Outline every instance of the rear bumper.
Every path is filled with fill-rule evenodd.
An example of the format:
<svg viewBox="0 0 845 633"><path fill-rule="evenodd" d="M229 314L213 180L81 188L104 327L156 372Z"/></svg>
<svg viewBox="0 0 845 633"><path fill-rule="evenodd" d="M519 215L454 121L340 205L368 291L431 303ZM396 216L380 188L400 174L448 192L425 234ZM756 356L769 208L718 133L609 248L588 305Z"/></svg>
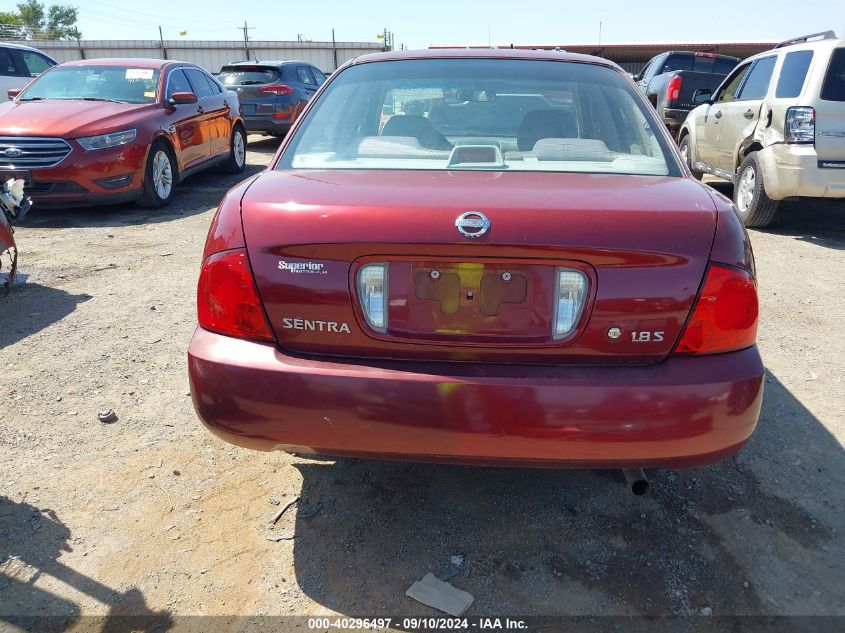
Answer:
<svg viewBox="0 0 845 633"><path fill-rule="evenodd" d="M835 198L845 198L845 168L820 167L818 156L813 145L779 143L759 151L758 155L762 163L764 185L767 195L775 201L790 197Z"/></svg>
<svg viewBox="0 0 845 633"><path fill-rule="evenodd" d="M671 128L679 128L685 121L690 111L686 109L677 109L665 108L663 111L663 117L665 124Z"/></svg>
<svg viewBox="0 0 845 633"><path fill-rule="evenodd" d="M255 343L219 335L197 328L188 350L190 383L195 410L209 429L228 442L252 448L391 459L579 467L693 466L713 462L738 450L754 430L761 406L764 369L756 347L734 353L703 357L673 357L657 365L636 367L535 366L408 362L356 363L306 359L286 355L271 344Z"/></svg>
<svg viewBox="0 0 845 633"><path fill-rule="evenodd" d="M292 124L290 120L286 119L274 119L269 115L264 115L260 116L243 117L244 124L248 132L264 132L282 135L288 132Z"/></svg>

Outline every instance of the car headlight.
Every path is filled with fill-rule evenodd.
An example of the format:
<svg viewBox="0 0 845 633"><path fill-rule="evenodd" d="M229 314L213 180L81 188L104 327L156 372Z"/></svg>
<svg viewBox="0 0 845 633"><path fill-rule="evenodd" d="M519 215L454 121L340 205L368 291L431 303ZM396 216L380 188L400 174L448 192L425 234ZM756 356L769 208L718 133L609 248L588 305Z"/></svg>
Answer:
<svg viewBox="0 0 845 633"><path fill-rule="evenodd" d="M76 140L84 149L89 151L109 148L124 145L130 143L135 140L137 134L135 129L118 132L87 137L79 138Z"/></svg>

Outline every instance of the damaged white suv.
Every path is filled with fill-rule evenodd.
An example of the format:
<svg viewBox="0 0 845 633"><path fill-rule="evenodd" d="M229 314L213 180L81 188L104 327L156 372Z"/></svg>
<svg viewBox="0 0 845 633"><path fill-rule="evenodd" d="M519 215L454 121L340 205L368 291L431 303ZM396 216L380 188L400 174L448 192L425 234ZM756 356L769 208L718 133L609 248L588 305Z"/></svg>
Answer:
<svg viewBox="0 0 845 633"><path fill-rule="evenodd" d="M734 202L744 224L749 227L764 227L774 219L779 201L790 198L845 198L845 40L836 38L832 30L791 40L741 62L713 94L708 90L696 91L693 100L702 104L691 111L679 133L680 152L697 178L707 173L734 183Z"/></svg>

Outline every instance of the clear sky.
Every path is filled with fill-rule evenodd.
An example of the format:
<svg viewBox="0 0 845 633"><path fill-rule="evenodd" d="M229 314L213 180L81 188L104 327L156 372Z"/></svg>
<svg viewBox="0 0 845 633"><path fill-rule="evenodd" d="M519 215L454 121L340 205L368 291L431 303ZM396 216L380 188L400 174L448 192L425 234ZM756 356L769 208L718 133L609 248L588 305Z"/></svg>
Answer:
<svg viewBox="0 0 845 633"><path fill-rule="evenodd" d="M160 24L166 39L242 39L244 19L253 28L248 33L252 40L296 40L298 35L311 40L330 40L333 26L339 41L375 41L377 33L386 28L395 34L395 47L424 48L431 44L488 44L488 38L493 45L532 44L597 43L601 21L601 42L773 41L833 28L841 37L845 28L845 0L681 0L669 1L601 0L574 2L567 0L416 0L370 1L340 0L257 1L207 0L147 0L132 2L110 0L46 0L77 6L80 11L79 27L85 39L157 39ZM11 8L16 0L1 0L0 9Z"/></svg>

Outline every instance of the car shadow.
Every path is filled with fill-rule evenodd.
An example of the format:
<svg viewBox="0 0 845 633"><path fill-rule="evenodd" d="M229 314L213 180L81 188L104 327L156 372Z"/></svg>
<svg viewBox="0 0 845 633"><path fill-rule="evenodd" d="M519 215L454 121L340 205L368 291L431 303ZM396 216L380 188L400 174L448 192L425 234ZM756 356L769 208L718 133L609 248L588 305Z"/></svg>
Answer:
<svg viewBox="0 0 845 633"><path fill-rule="evenodd" d="M83 206L62 207L42 207L35 203L25 219L19 226L37 228L59 228L92 227L97 228L130 226L168 222L203 213L216 206L227 191L242 181L265 169L265 165L248 163L241 174L225 174L213 168L192 175L176 186L170 203L165 207L158 209L142 208L132 202L120 204L87 207Z"/></svg>
<svg viewBox="0 0 845 633"><path fill-rule="evenodd" d="M275 154L279 147L283 139L277 137L258 135L251 135L249 139L248 148L249 152L254 152L258 154L271 156Z"/></svg>
<svg viewBox="0 0 845 633"><path fill-rule="evenodd" d="M801 199L792 201L785 201L781 203L774 221L768 228L751 230L780 235L789 236L823 247L838 250L845 250L845 200L824 199L820 200ZM729 197L733 196L733 186L729 183L722 181L713 181L706 184Z"/></svg>
<svg viewBox="0 0 845 633"><path fill-rule="evenodd" d="M304 479L295 524L294 559L296 576L303 592L328 610L353 617L380 614L443 615L404 596L406 588L426 574L448 571L452 554L465 558L451 583L476 597L467 615L634 615L657 616L696 615L709 608L716 615L790 613L790 609L843 614L845 571L830 560L841 560L843 545L837 534L845 523L845 451L833 435L772 374L767 374L766 395L758 429L740 454L718 464L694 470L649 471L653 491L645 498L628 494L620 472L466 467L357 460L300 460L296 464Z"/></svg>
<svg viewBox="0 0 845 633"><path fill-rule="evenodd" d="M77 305L89 300L93 296L86 294L75 295L59 289L27 281L27 274L19 273L11 291L6 297L0 296L0 350L45 328L62 319L74 311Z"/></svg>
<svg viewBox="0 0 845 633"><path fill-rule="evenodd" d="M60 561L65 552L72 552L75 544L84 540L74 540L70 530L51 509L40 507L0 495L0 630L5 623L31 631L66 631L82 620L81 605L40 587L38 581L44 576L49 576L76 591L109 607L108 614L102 617L85 617L85 630L108 631L165 631L173 624L170 612L149 610L141 591L133 586L122 592L104 585L95 579L82 574Z"/></svg>

